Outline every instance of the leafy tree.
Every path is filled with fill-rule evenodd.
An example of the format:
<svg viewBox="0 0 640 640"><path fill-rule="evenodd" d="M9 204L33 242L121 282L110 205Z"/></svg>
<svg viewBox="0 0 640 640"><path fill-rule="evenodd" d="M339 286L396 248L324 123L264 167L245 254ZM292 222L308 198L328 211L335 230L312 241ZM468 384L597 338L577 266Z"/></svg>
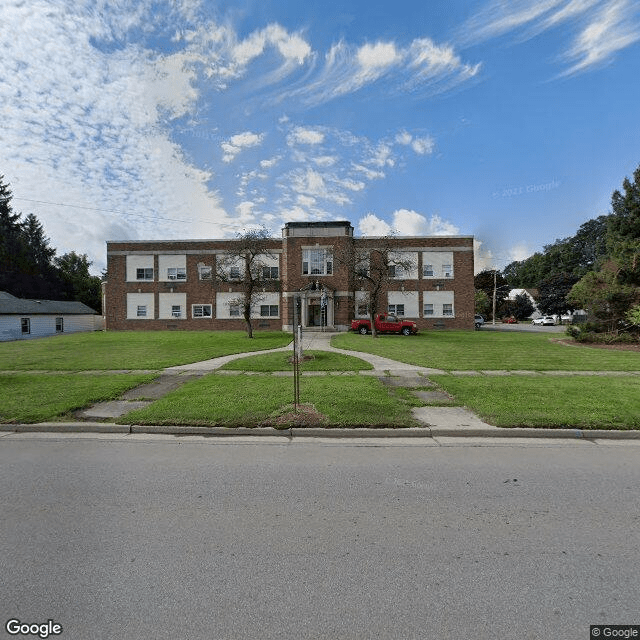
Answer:
<svg viewBox="0 0 640 640"><path fill-rule="evenodd" d="M637 304L630 309L627 313L625 317L626 321L631 325L635 327L640 328L640 304Z"/></svg>
<svg viewBox="0 0 640 640"><path fill-rule="evenodd" d="M512 287L523 288L540 288L542 282L559 274L571 274L578 279L589 271L596 269L601 261L607 257L607 244L606 239L609 216L604 215L583 223L575 235L567 238L556 240L553 244L545 245L542 253L538 252L523 261L515 261L505 267L503 274L505 278Z"/></svg>
<svg viewBox="0 0 640 640"><path fill-rule="evenodd" d="M475 289L475 313L487 317L490 312L491 306L491 302L489 297L485 291Z"/></svg>
<svg viewBox="0 0 640 640"><path fill-rule="evenodd" d="M92 263L86 254L78 254L72 251L54 259L64 288L61 297L82 302L100 313L102 305L101 284L100 277L90 275L89 270Z"/></svg>
<svg viewBox="0 0 640 640"><path fill-rule="evenodd" d="M619 281L617 268L616 270L615 263L611 262L598 272L589 272L578 282L574 285L568 296L568 300L575 305L575 308L583 308L587 310L598 320L604 324L608 331L616 332L620 322L633 304L638 301L638 292L637 288Z"/></svg>
<svg viewBox="0 0 640 640"><path fill-rule="evenodd" d="M567 300L567 296L579 278L567 272L552 275L541 282L538 288L538 294L535 299L538 307L543 314L554 315L560 315L568 311L573 311L576 307L571 302Z"/></svg>
<svg viewBox="0 0 640 640"><path fill-rule="evenodd" d="M499 310L503 308L505 300L509 294L510 285L498 270L484 270L476 275L474 279L474 284L476 291L483 291L487 296L490 302L491 308L491 314L493 318L494 298L495 295L495 302L496 316L499 315Z"/></svg>
<svg viewBox="0 0 640 640"><path fill-rule="evenodd" d="M248 338L253 338L253 330L251 314L254 307L263 299L263 295L266 290L273 291L279 290L279 280L272 279L265 270L276 256L272 249L272 238L266 229L248 231L242 234L238 234L236 244L224 255L218 256L216 260L216 277L218 281L232 283L240 288L237 299L232 303L240 305L245 323Z"/></svg>
<svg viewBox="0 0 640 640"><path fill-rule="evenodd" d="M516 318L519 321L526 319L535 311L535 307L530 298L526 293L522 293L515 296L515 299L505 302L505 315L512 316Z"/></svg>
<svg viewBox="0 0 640 640"><path fill-rule="evenodd" d="M366 247L355 247L355 243L351 243L342 251L338 250L334 251L334 261L346 267L354 290L366 292L366 298L373 339L378 337L375 325L375 316L380 310L382 303L391 283L399 271L411 272L418 267L412 259L403 257L402 252L395 241L395 236L391 234L375 240L375 245Z"/></svg>

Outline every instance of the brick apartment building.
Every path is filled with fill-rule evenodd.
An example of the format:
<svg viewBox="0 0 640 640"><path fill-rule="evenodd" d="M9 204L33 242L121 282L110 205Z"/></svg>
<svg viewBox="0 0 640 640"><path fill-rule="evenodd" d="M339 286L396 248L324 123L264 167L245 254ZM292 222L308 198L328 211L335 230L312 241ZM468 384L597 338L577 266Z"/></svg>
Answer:
<svg viewBox="0 0 640 640"><path fill-rule="evenodd" d="M219 267L239 240L107 241L107 282L103 291L107 330L226 329L244 329L244 324L239 300L242 263L229 267L228 277L218 278ZM344 257L350 253L366 254L388 240L374 237L354 238L351 223L344 221L330 222L290 222L282 229L282 239L268 240L268 254L261 257L265 285L252 311L256 329L292 330L295 318L307 329L326 327L336 330L347 330L353 317L368 317L367 295L346 265ZM420 329L455 328L474 329L474 273L472 236L404 237L391 239L393 254L405 268L392 269L393 276L385 289L379 311L387 311L415 321Z"/></svg>

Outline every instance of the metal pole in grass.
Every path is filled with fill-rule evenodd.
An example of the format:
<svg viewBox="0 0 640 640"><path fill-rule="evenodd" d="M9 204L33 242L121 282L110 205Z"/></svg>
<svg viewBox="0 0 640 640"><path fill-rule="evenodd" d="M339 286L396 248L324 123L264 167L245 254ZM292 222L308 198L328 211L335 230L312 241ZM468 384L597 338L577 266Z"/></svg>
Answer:
<svg viewBox="0 0 640 640"><path fill-rule="evenodd" d="M299 323L299 310L300 298L296 297L294 300L294 314L293 331L294 335L293 346L294 350L293 359L294 398L294 408L297 413L300 400L299 381L299 359L301 335L301 327Z"/></svg>

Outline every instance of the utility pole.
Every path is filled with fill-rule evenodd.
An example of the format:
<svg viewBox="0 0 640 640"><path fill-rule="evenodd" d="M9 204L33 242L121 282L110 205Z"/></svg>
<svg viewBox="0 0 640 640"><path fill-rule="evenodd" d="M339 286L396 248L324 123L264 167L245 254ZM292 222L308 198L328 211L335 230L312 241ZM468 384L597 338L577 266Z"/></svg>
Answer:
<svg viewBox="0 0 640 640"><path fill-rule="evenodd" d="M493 296L492 319L492 324L495 325L496 306L497 282L497 271L494 267L493 274L494 283Z"/></svg>

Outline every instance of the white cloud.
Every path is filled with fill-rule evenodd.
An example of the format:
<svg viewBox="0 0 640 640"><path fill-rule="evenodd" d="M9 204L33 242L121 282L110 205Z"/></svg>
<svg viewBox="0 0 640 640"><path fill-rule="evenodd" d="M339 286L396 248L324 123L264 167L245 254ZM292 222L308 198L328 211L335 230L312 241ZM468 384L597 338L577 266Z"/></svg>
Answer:
<svg viewBox="0 0 640 640"><path fill-rule="evenodd" d="M179 54L167 56L133 44L103 49L95 45L119 37L146 21L144 2L131 11L97 12L80 3L33 0L29 3L7 0L2 5L3 28L13 35L0 43L3 72L0 82L0 101L3 105L0 163L13 191L18 206L36 214L60 253L72 250L87 252L98 268L104 266L104 239L166 236L189 221L189 232L221 236L231 231L230 219L222 207L218 195L207 188L211 174L194 166L166 133L165 120L186 115L193 107L197 93L193 88L194 75L187 59ZM69 206L41 205L34 201L58 202Z"/></svg>
<svg viewBox="0 0 640 640"><path fill-rule="evenodd" d="M264 134L258 134L248 131L232 136L225 142L221 143L221 147L224 152L223 161L227 163L233 161L238 154L244 149L254 147L261 145L264 138Z"/></svg>
<svg viewBox="0 0 640 640"><path fill-rule="evenodd" d="M453 224L444 220L436 214L427 219L426 217L412 210L400 209L393 212L393 220L392 227L401 235L416 235L420 236L443 235L458 235L460 232L459 228Z"/></svg>
<svg viewBox="0 0 640 640"><path fill-rule="evenodd" d="M279 156L275 156L275 157L268 159L264 159L260 161L260 164L261 168L266 169L272 168L277 165L281 158Z"/></svg>
<svg viewBox="0 0 640 640"><path fill-rule="evenodd" d="M344 42L335 43L325 55L323 64L317 72L311 73L302 85L292 90L281 92L280 100L296 97L309 104L320 104L358 91L385 79L390 89L400 91L413 91L422 90L431 94L439 93L474 77L480 69L480 64L470 65L463 62L450 45L440 46L429 39L423 38L414 40L406 47L400 47L394 42L381 42L354 47Z"/></svg>
<svg viewBox="0 0 640 640"><path fill-rule="evenodd" d="M338 162L338 158L335 156L323 155L325 156L319 156L312 158L313 162L319 167L323 167L326 168L334 165Z"/></svg>
<svg viewBox="0 0 640 640"><path fill-rule="evenodd" d="M577 73L610 60L615 53L640 40L640 22L632 17L637 10L637 3L634 8L628 0L616 0L605 4L596 14L593 19L583 30L566 53L565 58L575 62L562 75L569 75Z"/></svg>
<svg viewBox="0 0 640 640"><path fill-rule="evenodd" d="M290 145L299 144L304 144L311 145L320 144L324 141L325 137L324 133L317 129L301 127L297 127L288 135L288 142Z"/></svg>
<svg viewBox="0 0 640 640"><path fill-rule="evenodd" d="M383 220L379 218L373 213L369 213L360 219L357 224L357 228L359 233L364 236L382 236L389 235L392 231L391 227Z"/></svg>
<svg viewBox="0 0 640 640"><path fill-rule="evenodd" d="M370 212L358 221L358 230L362 235L373 236L382 236L394 233L403 236L438 236L459 235L460 231L457 226L444 220L439 215L432 215L429 219L413 210L399 209L392 214L392 220L391 225Z"/></svg>
<svg viewBox="0 0 640 640"><path fill-rule="evenodd" d="M397 134L395 139L398 144L403 145L408 145L412 143L413 137L411 134L406 131L402 131Z"/></svg>
<svg viewBox="0 0 640 640"><path fill-rule="evenodd" d="M550 29L565 25L574 29L576 24L580 24L580 31L560 57L571 65L558 75L565 76L585 71L610 60L616 53L640 40L640 5L634 0L519 0L512 2L501 0L492 0L462 26L458 33L457 41L463 46L485 41L512 32L517 32L526 39L534 37Z"/></svg>

